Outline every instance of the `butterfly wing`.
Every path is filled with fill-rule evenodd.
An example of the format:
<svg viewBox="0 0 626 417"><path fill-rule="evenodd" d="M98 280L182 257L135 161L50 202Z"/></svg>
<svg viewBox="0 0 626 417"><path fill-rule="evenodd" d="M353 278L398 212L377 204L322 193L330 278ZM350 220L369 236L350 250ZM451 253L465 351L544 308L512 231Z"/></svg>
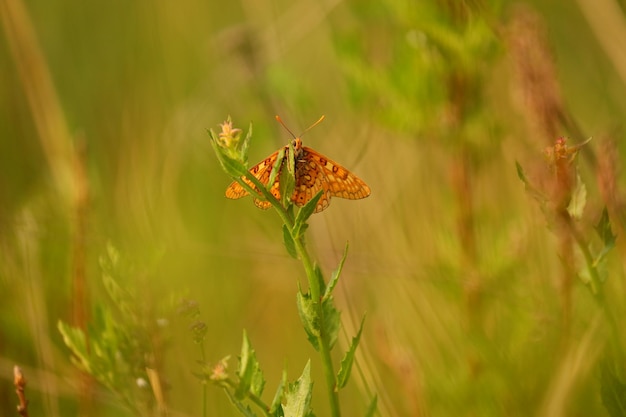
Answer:
<svg viewBox="0 0 626 417"><path fill-rule="evenodd" d="M278 150L254 166L249 170L261 183L267 186L271 174L272 168L278 156ZM241 184L239 184L236 180L227 187L225 194L227 198L234 199L238 199L250 194ZM280 191L278 181L279 176L277 176L275 181L270 190L271 193L278 199L280 199ZM256 206L262 209L266 209L272 206L270 202L256 198L253 199ZM257 188L253 183L244 177L242 177L242 180L253 189L260 193Z"/></svg>
<svg viewBox="0 0 626 417"><path fill-rule="evenodd" d="M366 183L345 168L309 147L303 147L301 156L296 163L296 187L292 200L297 206L303 206L321 190L324 192L314 212L320 212L329 206L331 197L338 197L348 199L360 199L369 196L371 192Z"/></svg>
<svg viewBox="0 0 626 417"><path fill-rule="evenodd" d="M278 178L277 178L272 186L269 191L274 197L280 201L280 187L279 183ZM256 198L254 198L254 204L259 208L265 210L271 207L271 203L269 201ZM269 172L268 174L268 179L269 177Z"/></svg>

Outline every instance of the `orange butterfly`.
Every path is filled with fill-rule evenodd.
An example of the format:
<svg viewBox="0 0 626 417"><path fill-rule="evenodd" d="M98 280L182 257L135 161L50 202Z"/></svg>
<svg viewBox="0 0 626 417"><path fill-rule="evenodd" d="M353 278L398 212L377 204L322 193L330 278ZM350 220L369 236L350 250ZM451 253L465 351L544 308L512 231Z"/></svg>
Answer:
<svg viewBox="0 0 626 417"><path fill-rule="evenodd" d="M291 200L297 206L302 207L317 194L320 190L324 191L315 209L315 213L321 212L329 206L331 197L339 197L354 200L364 198L370 195L370 189L368 185L355 175L340 165L310 148L302 146L302 141L289 130L277 115L276 120L294 137L293 143L295 167L295 187ZM275 152L249 170L261 183L267 186L271 172L281 150ZM237 199L249 194L236 180L226 188L226 198ZM285 156L279 168L279 173L270 189L271 194L280 201L280 172L286 164L287 158ZM271 206L270 202L254 197L254 204L261 209L267 209ZM258 190L250 181L242 177L243 181L253 189ZM323 120L323 115L318 121L305 130L306 132ZM290 146L285 146L284 150L286 155Z"/></svg>

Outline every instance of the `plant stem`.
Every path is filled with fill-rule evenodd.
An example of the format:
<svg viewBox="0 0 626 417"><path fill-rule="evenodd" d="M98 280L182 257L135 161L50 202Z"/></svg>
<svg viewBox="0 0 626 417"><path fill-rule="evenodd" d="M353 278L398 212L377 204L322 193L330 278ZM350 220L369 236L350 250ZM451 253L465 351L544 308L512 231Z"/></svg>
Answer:
<svg viewBox="0 0 626 417"><path fill-rule="evenodd" d="M332 417L340 417L340 413L338 393L335 389L336 385L335 373L331 355L331 349L328 337L327 329L325 327L324 313L321 295L321 290L319 281L312 262L306 248L303 237L294 238L297 251L303 264L309 282L309 286L311 297L315 302L320 323L320 334L318 337L318 344L320 351L326 382Z"/></svg>
<svg viewBox="0 0 626 417"><path fill-rule="evenodd" d="M204 382L202 388L202 415L203 417L207 417L207 386L206 382ZM206 363L206 355L203 343L201 342L199 345L201 356L202 363Z"/></svg>
<svg viewBox="0 0 626 417"><path fill-rule="evenodd" d="M569 217L567 224L585 260L590 277L590 286L595 300L604 312L609 322L609 325L612 332L612 336L613 343L617 352L623 352L622 348L618 323L609 304L606 301L603 284L597 270L593 256L590 251L588 246L584 239Z"/></svg>
<svg viewBox="0 0 626 417"><path fill-rule="evenodd" d="M247 392L246 397L253 403L262 411L264 415L268 417L272 417L269 411L270 407L264 403L262 399L256 395L250 392ZM226 393L231 399L234 404L234 395L229 391L229 387L233 392L237 389L238 384L231 379L227 379L222 381L223 387Z"/></svg>

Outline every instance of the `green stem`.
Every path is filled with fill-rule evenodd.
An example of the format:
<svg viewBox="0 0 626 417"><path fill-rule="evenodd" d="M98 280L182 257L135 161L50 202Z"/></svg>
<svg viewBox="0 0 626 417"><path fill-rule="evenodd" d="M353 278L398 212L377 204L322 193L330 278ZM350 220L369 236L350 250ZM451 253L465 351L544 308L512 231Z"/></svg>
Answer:
<svg viewBox="0 0 626 417"><path fill-rule="evenodd" d="M612 336L613 343L617 352L623 352L621 341L619 335L619 328L615 317L611 308L606 301L603 285L593 258L588 246L583 237L572 222L570 217L567 217L567 224L585 260L590 276L592 292L597 303L604 312L608 320L612 332Z"/></svg>
<svg viewBox="0 0 626 417"><path fill-rule="evenodd" d="M202 415L203 417L207 417L207 386L206 382L202 384ZM200 349L202 363L206 364L206 355L203 343L202 342L198 344Z"/></svg>
<svg viewBox="0 0 626 417"><path fill-rule="evenodd" d="M309 282L309 286L311 297L315 302L320 323L320 334L318 337L318 342L325 376L331 411L331 416L336 417L340 417L340 411L338 393L335 389L336 385L335 373L331 355L331 349L327 330L324 324L325 323L320 284L312 262L305 246L304 239L301 235L300 237L294 239L297 251L302 261Z"/></svg>
<svg viewBox="0 0 626 417"><path fill-rule="evenodd" d="M270 414L269 409L270 407L259 397L251 392L247 392L246 397L253 403L262 411L264 415L268 417L272 417L272 414ZM228 390L229 388L236 392L237 387L237 383L231 379L227 379L221 382L222 387L224 388L228 396L233 400L235 399L234 395Z"/></svg>

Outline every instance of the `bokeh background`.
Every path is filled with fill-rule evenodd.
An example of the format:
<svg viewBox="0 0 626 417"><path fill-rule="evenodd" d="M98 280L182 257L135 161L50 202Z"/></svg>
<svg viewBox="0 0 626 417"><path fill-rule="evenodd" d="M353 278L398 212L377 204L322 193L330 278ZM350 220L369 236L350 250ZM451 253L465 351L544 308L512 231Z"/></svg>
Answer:
<svg viewBox="0 0 626 417"><path fill-rule="evenodd" d="M625 392L622 334L625 303L623 229L624 178L621 171L626 103L626 4L621 0L538 1L338 0L161 1L0 0L0 408L3 415L14 413L13 365L20 365L26 376L31 416L166 415L156 405L142 365L147 363L158 372L169 416L202 415L203 387L197 376L202 353L177 305L183 300L196 302L207 331L203 347L208 364L229 355L233 371L245 328L267 378L265 401L270 402L285 367L292 382L312 358L315 414L328 415L319 358L306 339L295 304L298 283L306 287L303 267L284 250L279 216L256 208L249 197L235 202L223 197L230 178L221 170L206 134L230 115L238 128L254 127L249 161L256 162L291 140L273 118L277 113L297 133L325 114L327 119L304 136L304 143L347 167L369 184L373 195L362 201L333 200L328 210L313 216L306 239L326 275L337 266L347 240L351 247L335 297L344 321L336 361L353 336L364 313L368 313L352 379L340 396L344 416L363 415L372 396L377 394L379 416L561 416L618 415L606 391ZM57 328L59 320L81 329L96 329L105 310L147 350L127 369L117 369L117 393L78 371ZM571 220L582 238L579 242L557 222L559 201L544 205L525 190L516 170L517 161L550 202L556 174L544 151L561 136L571 145L593 138L569 166L586 186L579 219ZM606 206L618 241L602 266L602 299L587 284L583 246L598 254L603 243L593 231ZM208 416L239 416L220 388L207 386ZM114 276L129 310L107 291L103 276L110 256L120 260Z"/></svg>

